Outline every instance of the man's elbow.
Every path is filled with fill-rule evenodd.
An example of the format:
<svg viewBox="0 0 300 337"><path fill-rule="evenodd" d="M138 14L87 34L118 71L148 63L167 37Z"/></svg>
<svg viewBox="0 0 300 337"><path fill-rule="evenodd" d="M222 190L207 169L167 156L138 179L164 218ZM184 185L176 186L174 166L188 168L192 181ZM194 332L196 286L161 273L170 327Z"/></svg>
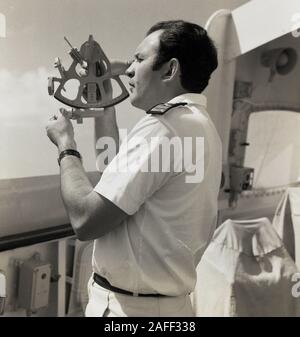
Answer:
<svg viewBox="0 0 300 337"><path fill-rule="evenodd" d="M92 219L78 219L71 221L71 224L78 240L83 241L89 241L94 240L101 237L105 235L107 231L105 231L99 226L99 222Z"/></svg>
<svg viewBox="0 0 300 337"><path fill-rule="evenodd" d="M94 239L92 238L91 238L90 234L87 232L81 229L75 229L74 227L74 230L76 237L79 241L90 241Z"/></svg>

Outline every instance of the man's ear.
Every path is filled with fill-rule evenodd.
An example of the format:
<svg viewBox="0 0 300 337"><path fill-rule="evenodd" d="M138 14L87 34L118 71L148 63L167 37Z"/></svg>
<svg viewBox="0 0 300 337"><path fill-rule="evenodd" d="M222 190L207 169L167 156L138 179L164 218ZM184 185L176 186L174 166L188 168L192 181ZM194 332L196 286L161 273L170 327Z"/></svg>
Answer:
<svg viewBox="0 0 300 337"><path fill-rule="evenodd" d="M166 63L163 67L164 67L163 76L163 80L167 80L167 81L171 80L177 76L179 76L178 75L180 71L180 65L178 59L174 58L173 58L167 62Z"/></svg>

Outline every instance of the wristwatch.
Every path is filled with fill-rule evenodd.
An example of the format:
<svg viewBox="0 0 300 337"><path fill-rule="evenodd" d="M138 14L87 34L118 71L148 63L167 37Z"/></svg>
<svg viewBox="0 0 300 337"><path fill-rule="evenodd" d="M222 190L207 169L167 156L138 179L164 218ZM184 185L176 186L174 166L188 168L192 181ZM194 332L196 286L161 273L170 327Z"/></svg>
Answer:
<svg viewBox="0 0 300 337"><path fill-rule="evenodd" d="M61 152L59 156L58 161L59 167L60 165L60 163L63 158L69 155L75 156L79 158L82 162L82 158L80 154L77 150L70 149L66 149Z"/></svg>

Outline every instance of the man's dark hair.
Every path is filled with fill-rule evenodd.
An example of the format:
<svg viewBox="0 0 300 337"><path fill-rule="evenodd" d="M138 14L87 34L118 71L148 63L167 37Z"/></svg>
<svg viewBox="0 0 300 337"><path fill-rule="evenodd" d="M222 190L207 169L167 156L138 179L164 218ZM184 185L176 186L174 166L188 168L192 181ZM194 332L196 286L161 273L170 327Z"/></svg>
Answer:
<svg viewBox="0 0 300 337"><path fill-rule="evenodd" d="M153 70L158 70L166 62L173 58L177 58L180 64L181 70L181 83L184 89L194 93L201 93L207 86L211 75L218 65L217 51L212 41L208 35L205 29L198 25L180 20L173 20L159 22L150 28L147 34L147 36L158 30L163 30L163 31L160 37L160 42L158 54L153 66Z"/></svg>

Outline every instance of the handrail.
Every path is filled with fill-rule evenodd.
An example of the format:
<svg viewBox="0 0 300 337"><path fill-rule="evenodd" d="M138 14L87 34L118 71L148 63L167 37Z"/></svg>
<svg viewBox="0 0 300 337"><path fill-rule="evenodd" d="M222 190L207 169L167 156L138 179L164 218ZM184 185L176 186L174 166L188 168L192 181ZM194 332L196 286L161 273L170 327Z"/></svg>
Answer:
<svg viewBox="0 0 300 337"><path fill-rule="evenodd" d="M14 249L32 245L40 243L59 239L75 235L73 230L70 224L61 225L44 229L37 230L26 232L16 234L7 236L0 238L0 252Z"/></svg>

